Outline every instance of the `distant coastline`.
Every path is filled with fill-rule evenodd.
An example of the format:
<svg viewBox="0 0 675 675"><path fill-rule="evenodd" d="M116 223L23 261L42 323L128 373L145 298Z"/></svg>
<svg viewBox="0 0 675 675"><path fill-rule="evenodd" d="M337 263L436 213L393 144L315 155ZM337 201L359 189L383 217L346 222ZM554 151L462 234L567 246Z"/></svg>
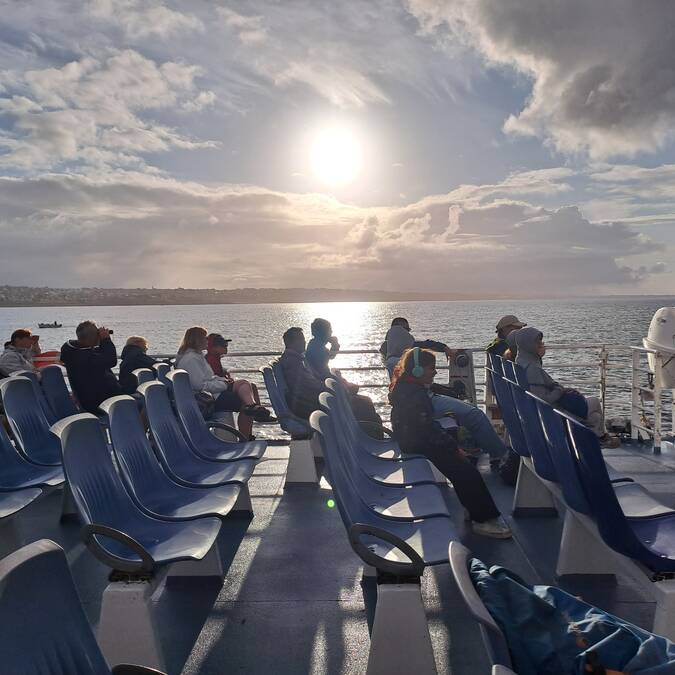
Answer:
<svg viewBox="0 0 675 675"><path fill-rule="evenodd" d="M394 302L524 300L542 299L537 296L506 294L462 293L432 293L353 289L259 288L224 289L192 289L180 288L168 289L152 288L148 289L100 288L61 288L14 286L0 286L0 307L49 307L197 305L309 303L317 302ZM617 295L601 297L630 297Z"/></svg>

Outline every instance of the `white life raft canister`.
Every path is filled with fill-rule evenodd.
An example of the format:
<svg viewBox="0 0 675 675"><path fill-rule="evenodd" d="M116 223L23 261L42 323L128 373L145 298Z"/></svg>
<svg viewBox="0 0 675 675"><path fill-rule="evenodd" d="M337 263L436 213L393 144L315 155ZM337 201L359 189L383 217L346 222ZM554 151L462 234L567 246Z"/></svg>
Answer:
<svg viewBox="0 0 675 675"><path fill-rule="evenodd" d="M654 315L651 321L647 337L642 339L645 347L659 352L661 356L662 369L659 384L663 389L675 389L675 307L665 307L658 310ZM655 364L655 356L649 353L648 357L650 369L654 372Z"/></svg>

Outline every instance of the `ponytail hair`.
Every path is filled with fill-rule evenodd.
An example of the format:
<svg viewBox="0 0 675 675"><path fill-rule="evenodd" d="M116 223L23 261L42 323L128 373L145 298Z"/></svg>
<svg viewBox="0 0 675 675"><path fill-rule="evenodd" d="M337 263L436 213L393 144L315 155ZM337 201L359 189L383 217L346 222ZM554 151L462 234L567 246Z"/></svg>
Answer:
<svg viewBox="0 0 675 675"><path fill-rule="evenodd" d="M423 368L436 365L436 360L435 355L432 350L415 347L415 348L406 349L394 369L389 389L391 392L399 380L399 379L404 378L419 382L419 378L415 378L412 374L413 369L415 366L414 349L419 350L418 361L419 365Z"/></svg>

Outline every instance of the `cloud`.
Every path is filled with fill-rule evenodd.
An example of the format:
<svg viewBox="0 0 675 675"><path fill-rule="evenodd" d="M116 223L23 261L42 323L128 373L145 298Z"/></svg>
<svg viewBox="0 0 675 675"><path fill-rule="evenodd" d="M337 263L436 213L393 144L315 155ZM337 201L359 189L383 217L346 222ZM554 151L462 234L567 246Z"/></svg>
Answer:
<svg viewBox="0 0 675 675"><path fill-rule="evenodd" d="M154 122L148 115L154 111L171 108L195 111L213 103L213 92L198 91L194 80L201 72L197 67L169 61L159 64L131 49L109 51L104 58L85 56L62 66L22 72L6 71L0 73L0 85L5 91L0 103L5 128L0 135L0 165L26 170L57 167L63 163L106 163L123 166L143 164L142 154L167 151L172 148L190 149L212 147L213 143L196 141L170 127Z"/></svg>
<svg viewBox="0 0 675 675"><path fill-rule="evenodd" d="M526 201L495 197L497 186L481 191L478 185L468 199L453 193L432 196L403 207L360 208L320 195L276 192L253 186L210 186L131 171L101 172L95 177L58 174L0 179L1 282L63 285L142 286L152 285L221 287L244 286L382 288L397 290L530 294L594 293L599 289L631 287L664 271L657 261L630 266L631 256L643 257L661 250L660 245L624 223L597 224L587 221L576 206L548 209ZM505 182L518 183L516 175Z"/></svg>
<svg viewBox="0 0 675 675"><path fill-rule="evenodd" d="M447 43L449 33L454 40L477 49L491 66L512 68L533 82L531 94L523 109L506 120L504 128L508 133L545 138L558 150L567 153L587 153L593 158L631 156L661 148L672 139L675 120L675 43L672 38L675 21L675 5L669 0L653 0L647 3L630 0L569 0L565 2L533 2L529 0L457 0L451 3L434 0L408 0L409 9L419 20L422 32Z"/></svg>

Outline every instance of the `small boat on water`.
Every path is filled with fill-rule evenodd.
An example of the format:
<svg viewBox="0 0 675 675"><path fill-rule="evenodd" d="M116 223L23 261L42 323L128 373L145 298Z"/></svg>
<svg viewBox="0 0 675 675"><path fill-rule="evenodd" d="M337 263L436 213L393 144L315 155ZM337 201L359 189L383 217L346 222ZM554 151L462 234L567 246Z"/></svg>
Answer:
<svg viewBox="0 0 675 675"><path fill-rule="evenodd" d="M38 323L38 327L41 329L50 328L61 328L62 324L55 321L52 323Z"/></svg>

